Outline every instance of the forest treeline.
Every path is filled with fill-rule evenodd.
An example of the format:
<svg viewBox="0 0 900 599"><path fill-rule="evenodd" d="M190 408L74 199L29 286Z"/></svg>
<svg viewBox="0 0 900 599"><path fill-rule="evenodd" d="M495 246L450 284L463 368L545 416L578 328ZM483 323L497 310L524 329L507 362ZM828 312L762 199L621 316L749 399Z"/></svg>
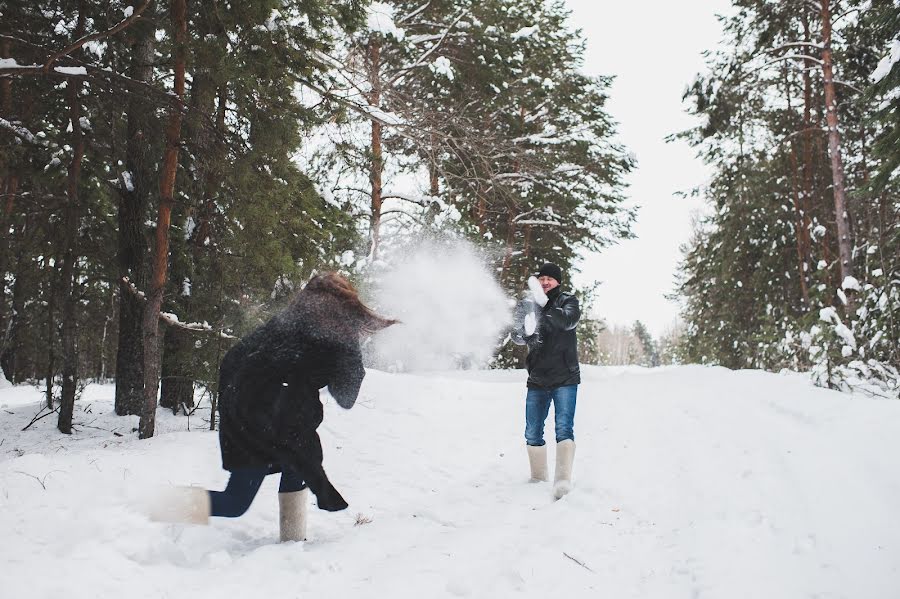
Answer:
<svg viewBox="0 0 900 599"><path fill-rule="evenodd" d="M61 431L70 432L75 400L85 381L115 379L117 414L140 414L140 436L153 436L156 404L189 412L199 387L215 402L215 378L221 356L234 341L273 313L314 271L340 270L364 286L423 237L466 239L478 246L511 296L548 255L569 272L579 255L629 237L635 213L625 205L625 177L636 167L605 107L612 78L586 76L581 69L585 42L559 0L430 0L377 2L306 0L105 0L6 1L0 4L0 363L8 380L42 382ZM684 330L667 341L663 361L714 363L732 367L811 370L819 384L896 396L900 378L900 204L896 171L900 158L900 8L893 0L786 0L782 2L735 0L733 14L723 20L726 40L684 96L703 125L672 137L693 144L716 173L705 193L711 203L686 249L676 294L684 300ZM586 316L581 336L583 361L601 361L602 324ZM645 331L631 332L641 342L641 363L659 361ZM502 346L497 364L511 364L513 349Z"/></svg>
<svg viewBox="0 0 900 599"><path fill-rule="evenodd" d="M702 124L682 134L715 170L706 194L710 208L698 220L684 256L678 293L684 300L686 329L680 349L682 360L743 368L810 370L818 384L841 388L856 388L895 399L900 393L900 183L896 172L900 157L900 4L892 0L785 0L778 2L734 0L734 14L723 20L725 36L721 49L708 55L709 71L700 75L685 94Z"/></svg>
<svg viewBox="0 0 900 599"><path fill-rule="evenodd" d="M629 236L633 213L623 206L623 180L633 160L616 142L614 125L604 108L611 79L581 74L584 40L569 26L563 2L531 0L376 2L307 0L23 1L0 4L0 185L3 235L0 250L0 365L10 381L44 381L48 409L58 409L60 430L70 432L75 399L85 380L114 378L116 413L140 415L140 436L153 436L156 401L174 410L190 410L197 385L214 395L217 364L233 340L259 324L314 272L337 268L361 284L425 234L468 239L481 248L510 292L549 255L567 269L578 254Z"/></svg>

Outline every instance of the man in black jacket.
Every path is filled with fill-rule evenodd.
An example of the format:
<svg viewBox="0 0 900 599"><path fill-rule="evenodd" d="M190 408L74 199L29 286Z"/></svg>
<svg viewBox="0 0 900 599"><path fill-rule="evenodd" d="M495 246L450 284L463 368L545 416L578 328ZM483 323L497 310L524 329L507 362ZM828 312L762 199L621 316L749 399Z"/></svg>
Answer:
<svg viewBox="0 0 900 599"><path fill-rule="evenodd" d="M556 442L556 465L553 493L557 500L571 490L571 475L575 449L573 428L577 393L580 377L575 328L580 317L578 298L561 290L562 273L560 267L546 262L539 271L537 277L529 277L529 292L517 310L516 326L512 336L513 342L529 347L526 362L528 373L526 404L526 427L525 434L532 481L547 481L547 453L543 432L551 401L554 405Z"/></svg>

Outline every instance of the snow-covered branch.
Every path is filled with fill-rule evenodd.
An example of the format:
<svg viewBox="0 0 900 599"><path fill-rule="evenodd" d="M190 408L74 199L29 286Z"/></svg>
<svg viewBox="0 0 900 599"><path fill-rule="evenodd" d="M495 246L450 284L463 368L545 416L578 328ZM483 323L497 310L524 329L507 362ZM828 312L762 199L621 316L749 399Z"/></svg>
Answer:
<svg viewBox="0 0 900 599"><path fill-rule="evenodd" d="M800 59L798 60L808 60L821 66L824 63L819 59L810 55L798 54L790 54L773 59L754 69L750 72L756 72L764 70L768 67L783 61Z"/></svg>
<svg viewBox="0 0 900 599"><path fill-rule="evenodd" d="M823 64L822 60L816 57L806 54L790 54L774 59L761 67L763 68L784 60L792 60L797 59L806 61L807 60L815 63L819 65Z"/></svg>
<svg viewBox="0 0 900 599"><path fill-rule="evenodd" d="M387 193L382 195L382 199L398 199L417 204L423 207L429 207L433 202L432 200L425 198L420 198L398 193Z"/></svg>
<svg viewBox="0 0 900 599"><path fill-rule="evenodd" d="M818 12L822 12L821 11L823 7L820 1L814 0L805 0L805 4L809 7L813 9ZM831 1L827 0L825 1Z"/></svg>
<svg viewBox="0 0 900 599"><path fill-rule="evenodd" d="M559 227L563 224L556 221L542 220L523 220L515 223L519 225L544 226L548 226Z"/></svg>
<svg viewBox="0 0 900 599"><path fill-rule="evenodd" d="M863 93L863 90L847 82L841 80L835 79L834 78L833 82L840 85L844 86L858 93Z"/></svg>
<svg viewBox="0 0 900 599"><path fill-rule="evenodd" d="M811 42L801 42L791 42L785 43L777 47L771 48L764 50L764 53L772 53L780 51L788 48L797 47L810 47L821 51L824 47L820 44Z"/></svg>
<svg viewBox="0 0 900 599"><path fill-rule="evenodd" d="M25 127L0 117L0 128L6 129L10 131L19 138L31 144L42 146L46 146L48 142L41 140Z"/></svg>
<svg viewBox="0 0 900 599"><path fill-rule="evenodd" d="M110 29L85 36L74 42L67 47L51 55L44 64L42 68L45 73L49 71L54 62L61 58L70 54L81 47L88 42L95 41L108 37L126 28L132 24L150 4L152 0L144 0L142 4L135 9L132 7L126 8L126 17L121 21Z"/></svg>
<svg viewBox="0 0 900 599"><path fill-rule="evenodd" d="M462 10L456 17L450 25L446 28L438 41L427 50L412 64L399 69L388 82L385 87L390 87L408 71L424 65L429 56L440 48L450 33L464 16L468 15L468 11Z"/></svg>
<svg viewBox="0 0 900 599"><path fill-rule="evenodd" d="M294 76L294 80L298 83L319 94L324 97L334 101L360 114L385 126L399 126L404 124L404 121L396 115L371 104L366 101L359 100L335 91L330 91L304 78Z"/></svg>
<svg viewBox="0 0 900 599"><path fill-rule="evenodd" d="M221 330L215 330L207 323L182 323L175 314L166 312L159 312L159 319L171 326L194 332L212 333L223 339L236 339L236 337L228 334ZM123 276L121 280L131 294L143 303L147 301L146 294L137 288L129 278Z"/></svg>
<svg viewBox="0 0 900 599"><path fill-rule="evenodd" d="M398 19L398 23L404 23L425 11L432 3L431 0L425 1L425 3L403 16Z"/></svg>

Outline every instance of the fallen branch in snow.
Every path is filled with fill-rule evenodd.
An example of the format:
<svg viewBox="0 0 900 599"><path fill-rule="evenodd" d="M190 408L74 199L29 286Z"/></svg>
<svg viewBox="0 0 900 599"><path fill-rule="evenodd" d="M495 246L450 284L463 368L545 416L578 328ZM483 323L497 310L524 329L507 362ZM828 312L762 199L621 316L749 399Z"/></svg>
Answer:
<svg viewBox="0 0 900 599"><path fill-rule="evenodd" d="M107 429L100 427L94 426L90 424L74 423L73 428L77 427L90 428L107 432L117 437L122 437L123 435L119 433L114 430Z"/></svg>
<svg viewBox="0 0 900 599"><path fill-rule="evenodd" d="M45 482L48 476L53 473L58 472L63 472L60 470L55 470L48 472L44 475L43 479L39 478L36 476L26 472L20 471L14 471L16 472L35 479L41 485L44 490L46 490Z"/></svg>
<svg viewBox="0 0 900 599"><path fill-rule="evenodd" d="M567 553L563 551L563 555L573 561L577 564L591 572L596 574L596 572L589 567L583 562L578 560Z"/></svg>
<svg viewBox="0 0 900 599"><path fill-rule="evenodd" d="M24 431L29 428L35 423L40 420L50 415L50 414L57 413L59 408L58 407L42 415L40 414L47 408L42 408L35 416L28 425L27 425L21 430Z"/></svg>

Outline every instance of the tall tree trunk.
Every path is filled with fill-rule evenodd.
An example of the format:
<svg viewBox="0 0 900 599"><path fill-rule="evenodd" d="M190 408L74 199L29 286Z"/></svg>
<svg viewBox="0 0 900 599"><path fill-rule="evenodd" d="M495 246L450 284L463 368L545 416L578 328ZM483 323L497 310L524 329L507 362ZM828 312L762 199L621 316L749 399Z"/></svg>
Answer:
<svg viewBox="0 0 900 599"><path fill-rule="evenodd" d="M433 132L429 137L429 146L427 152L427 165L429 176L429 193L433 202L437 200L440 193L440 170L439 161L440 151L437 140L437 135Z"/></svg>
<svg viewBox="0 0 900 599"><path fill-rule="evenodd" d="M8 380L14 383L20 382L24 377L20 376L18 355L22 344L23 321L25 313L25 304L28 294L26 287L26 278L31 266L30 260L26 254L24 243L20 243L18 248L12 295L12 304L6 329L4 342L0 351L0 362ZM32 234L31 229L32 217L26 216L22 231L22 238L26 239Z"/></svg>
<svg viewBox="0 0 900 599"><path fill-rule="evenodd" d="M522 280L527 279L530 274L529 270L531 251L531 247L532 229L531 225L524 225L523 261L521 273Z"/></svg>
<svg viewBox="0 0 900 599"><path fill-rule="evenodd" d="M198 220L191 235L186 238L177 236L171 241L170 258L171 280L182 286L193 277L192 259L194 255L190 248L206 239L210 228L207 222L213 213L214 191L220 184L220 178L212 174L220 170L221 154L212 123L216 120L216 106L217 82L210 70L196 65L191 84L189 105L184 124L184 142L190 147L193 197L202 198L200 211L193 204L184 211L178 210L174 218L181 220L186 234L189 218ZM170 409L175 413L181 408L193 407L194 380L191 359L193 346L191 334L182 329L168 327L163 338L160 396L160 406ZM206 10L206 2L201 9L202 14L197 18L195 35L202 40L209 35L223 35L212 10ZM190 294L181 292L174 301L179 317L188 320L198 320ZM195 234L204 234L199 239Z"/></svg>
<svg viewBox="0 0 900 599"><path fill-rule="evenodd" d="M173 97L170 106L166 134L166 144L160 180L160 194L155 237L155 252L153 258L153 273L143 319L144 361L144 402L139 425L139 437L145 439L154 435L160 364L159 317L164 297L164 290L167 280L169 232L174 196L182 122L182 110L185 91L185 78L187 46L187 17L186 0L172 0L170 13L175 39Z"/></svg>
<svg viewBox="0 0 900 599"><path fill-rule="evenodd" d="M809 298L807 276L809 265L809 250L807 238L809 233L808 227L805 222L806 218L802 205L801 176L800 169L797 158L796 140L792 139L790 149L791 185L792 183L793 202L797 219L796 224L797 231L795 237L798 256L798 267L801 297L804 307L809 306ZM791 88L786 66L783 72L785 87L785 94L789 113L793 110L791 99Z"/></svg>
<svg viewBox="0 0 900 599"><path fill-rule="evenodd" d="M380 226L382 205L383 201L382 192L383 159L382 150L382 124L374 119L371 122L371 159L370 174L371 192L370 255L373 260L377 258L377 254L380 238ZM379 107L381 102L380 59L381 42L372 38L369 43L368 49L369 67L369 81L371 88L369 101L372 106Z"/></svg>
<svg viewBox="0 0 900 599"><path fill-rule="evenodd" d="M0 227L8 232L8 222L11 216L17 181L10 165L4 160L0 165L0 199L3 210L0 220ZM7 322L6 313L6 289L5 280L10 254L12 250L12 235L4 234L0 243L0 339L5 339L10 329L11 321ZM2 77L0 81L0 115L7 119L12 119L12 77ZM9 39L0 40L0 58L10 59L11 43ZM8 351L5 343L0 343L0 358Z"/></svg>
<svg viewBox="0 0 900 599"><path fill-rule="evenodd" d="M853 275L852 252L852 245L845 189L844 170L841 152L841 142L833 70L833 60L831 47L832 37L832 29L831 0L821 0L822 36L822 66L829 150L831 163L834 202L840 264L841 281Z"/></svg>
<svg viewBox="0 0 900 599"><path fill-rule="evenodd" d="M116 314L118 295L117 287L113 287L110 294L109 311L104 319L99 355L99 362L97 370L98 375L98 380L105 383L108 376L107 348L109 335L109 329Z"/></svg>
<svg viewBox="0 0 900 599"><path fill-rule="evenodd" d="M501 266L500 281L506 283L506 276L510 268L514 249L515 233L516 229L515 224L515 213L511 205L508 209L508 217L506 243L506 247Z"/></svg>
<svg viewBox="0 0 900 599"><path fill-rule="evenodd" d="M126 277L139 289L146 289L146 262L148 250L144 230L145 213L155 181L155 171L150 132L157 126L153 106L135 93L128 100L127 109L126 175L120 183L120 200L118 210L118 264L120 277ZM115 413L119 415L137 415L141 413L144 397L144 364L142 327L143 305L124 281L119 282L119 316L116 369ZM152 18L154 8L151 4L129 30L133 40L130 52L130 76L137 81L150 82L152 78L155 50L155 24Z"/></svg>
<svg viewBox="0 0 900 599"><path fill-rule="evenodd" d="M485 196L483 191L478 193L477 203L474 208L474 214L478 228L480 238L483 238L485 233L487 232L487 225L486 221L487 207Z"/></svg>
<svg viewBox="0 0 900 599"><path fill-rule="evenodd" d="M45 401L47 408L52 410L54 408L53 383L55 372L55 355L56 319L57 273L58 269L54 258L47 256L44 260L47 273L47 289L46 293L47 301L47 326L46 337L47 355L45 375L46 382ZM55 234L51 234L51 239L56 238ZM55 255L56 251L50 252Z"/></svg>
<svg viewBox="0 0 900 599"><path fill-rule="evenodd" d="M180 409L193 407L194 381L192 374L190 355L193 346L191 333L177 327L167 327L163 338L164 348L162 355L162 371L160 395L160 406L170 409L175 413Z"/></svg>
<svg viewBox="0 0 900 599"><path fill-rule="evenodd" d="M77 327L76 318L75 261L77 257L77 237L79 226L79 188L85 144L80 122L81 116L81 102L80 98L81 82L76 78L68 82L68 98L70 105L70 121L72 129L71 143L73 150L73 156L68 168L67 178L63 259L61 270L61 295L63 303L63 314L61 339L63 356L61 403L58 421L58 429L65 434L71 434L73 414L77 383L77 368L76 341ZM79 4L78 18L74 38L79 39L84 35L86 16L86 2L82 0Z"/></svg>
<svg viewBox="0 0 900 599"><path fill-rule="evenodd" d="M4 117L8 119L11 114L12 98L12 77L4 77L0 79L0 107L2 107ZM0 41L0 58L8 59L11 58L11 40L4 39Z"/></svg>

